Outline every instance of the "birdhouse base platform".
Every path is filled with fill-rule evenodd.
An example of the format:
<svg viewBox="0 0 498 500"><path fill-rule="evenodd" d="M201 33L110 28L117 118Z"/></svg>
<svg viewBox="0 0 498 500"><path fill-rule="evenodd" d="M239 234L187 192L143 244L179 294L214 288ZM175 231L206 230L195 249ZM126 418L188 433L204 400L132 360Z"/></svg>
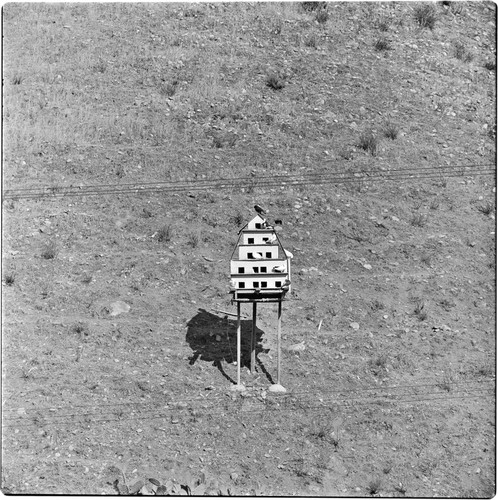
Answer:
<svg viewBox="0 0 498 500"><path fill-rule="evenodd" d="M272 294L264 293L266 294L259 294L248 292L249 293L231 292L233 296L232 301L237 302L278 302L285 301L285 292L276 292Z"/></svg>

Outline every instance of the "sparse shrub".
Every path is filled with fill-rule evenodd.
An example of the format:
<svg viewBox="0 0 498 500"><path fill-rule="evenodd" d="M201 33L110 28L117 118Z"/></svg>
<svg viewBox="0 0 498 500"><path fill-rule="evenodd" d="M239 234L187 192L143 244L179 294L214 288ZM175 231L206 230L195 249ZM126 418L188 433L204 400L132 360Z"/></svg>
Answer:
<svg viewBox="0 0 498 500"><path fill-rule="evenodd" d="M459 41L455 43L454 48L454 54L456 58L464 62L468 62L472 61L473 57L473 55L469 52L467 50L464 44L463 43Z"/></svg>
<svg viewBox="0 0 498 500"><path fill-rule="evenodd" d="M426 253L424 253L421 257L421 262L426 265L429 266L431 265L432 257L430 254Z"/></svg>
<svg viewBox="0 0 498 500"><path fill-rule="evenodd" d="M456 307L456 304L450 300L446 299L443 299L438 302L438 303L445 311L449 312L454 307Z"/></svg>
<svg viewBox="0 0 498 500"><path fill-rule="evenodd" d="M164 242L166 243L170 241L172 237L173 233L173 229L171 225L167 224L163 226L157 231L157 241L160 242Z"/></svg>
<svg viewBox="0 0 498 500"><path fill-rule="evenodd" d="M91 275L87 274L82 277L81 282L85 284L89 284L92 281L93 277Z"/></svg>
<svg viewBox="0 0 498 500"><path fill-rule="evenodd" d="M397 137L399 132L398 128L394 123L390 122L388 122L385 126L383 130L383 132L384 136L394 141Z"/></svg>
<svg viewBox="0 0 498 500"><path fill-rule="evenodd" d="M196 248L199 244L201 238L200 237L200 233L198 232L190 232L187 238L187 242L192 248Z"/></svg>
<svg viewBox="0 0 498 500"><path fill-rule="evenodd" d="M425 309L425 303L422 301L420 301L416 304L414 312L416 316L420 321L424 321L427 317L427 313Z"/></svg>
<svg viewBox="0 0 498 500"><path fill-rule="evenodd" d="M483 205L478 205L477 208L479 211L485 215L490 215L494 210L494 205L493 203L488 201Z"/></svg>
<svg viewBox="0 0 498 500"><path fill-rule="evenodd" d="M243 224L245 220L243 214L240 212L236 213L238 214L232 215L229 219L230 223L231 223L236 226L239 227Z"/></svg>
<svg viewBox="0 0 498 500"><path fill-rule="evenodd" d="M380 51L387 51L391 50L391 46L389 41L384 37L377 39L374 44L374 46L375 50Z"/></svg>
<svg viewBox="0 0 498 500"><path fill-rule="evenodd" d="M387 32L389 29L390 23L389 19L384 19L380 21L378 25L379 30L383 32Z"/></svg>
<svg viewBox="0 0 498 500"><path fill-rule="evenodd" d="M328 12L325 8L321 8L316 14L315 16L315 20L320 24L324 24L328 21L329 17L329 13Z"/></svg>
<svg viewBox="0 0 498 500"><path fill-rule="evenodd" d="M430 209L433 210L437 210L439 207L440 203L438 199L436 198L434 198L431 202L429 206Z"/></svg>
<svg viewBox="0 0 498 500"><path fill-rule="evenodd" d="M385 305L380 301L376 299L370 304L370 308L374 311L383 310L385 307Z"/></svg>
<svg viewBox="0 0 498 500"><path fill-rule="evenodd" d="M444 390L448 392L452 391L451 390L453 379L452 381L452 376L448 374L445 374L441 383L438 384L439 387Z"/></svg>
<svg viewBox="0 0 498 500"><path fill-rule="evenodd" d="M15 85L20 85L23 81L23 76L18 73L16 73L12 78L12 84Z"/></svg>
<svg viewBox="0 0 498 500"><path fill-rule="evenodd" d="M423 214L417 213L412 216L410 222L412 226L420 227L424 227L426 223L426 218Z"/></svg>
<svg viewBox="0 0 498 500"><path fill-rule="evenodd" d="M47 243L42 250L41 256L45 259L54 259L56 256L58 251L57 250L57 246L55 242L56 241L52 241L48 243Z"/></svg>
<svg viewBox="0 0 498 500"><path fill-rule="evenodd" d="M14 284L15 280L15 276L13 273L9 273L4 276L4 282L7 286L11 286Z"/></svg>
<svg viewBox="0 0 498 500"><path fill-rule="evenodd" d="M458 15L462 14L463 10L463 2L459 1L450 1L446 3L449 5L451 11L454 15Z"/></svg>
<svg viewBox="0 0 498 500"><path fill-rule="evenodd" d="M85 337L89 335L89 331L88 327L85 323L81 322L77 322L70 327L69 331L72 335L73 334L81 336L85 336Z"/></svg>
<svg viewBox="0 0 498 500"><path fill-rule="evenodd" d="M277 18L277 19L273 21L271 28L271 34L276 35L280 35L282 31L282 28L283 24L281 19L279 18Z"/></svg>
<svg viewBox="0 0 498 500"><path fill-rule="evenodd" d="M429 4L424 4L416 7L414 11L414 17L416 22L423 28L428 28L432 30L434 29L437 18L435 9L433 5Z"/></svg>
<svg viewBox="0 0 498 500"><path fill-rule="evenodd" d="M484 64L484 68L491 71L496 71L496 62L494 61L488 61Z"/></svg>
<svg viewBox="0 0 498 500"><path fill-rule="evenodd" d="M359 140L358 147L368 152L373 156L376 155L378 143L378 139L374 136L372 132L366 132L360 136Z"/></svg>
<svg viewBox="0 0 498 500"><path fill-rule="evenodd" d="M176 93L178 84L178 80L174 80L170 83L169 83L161 85L159 89L161 94L168 96L166 97L171 97Z"/></svg>
<svg viewBox="0 0 498 500"><path fill-rule="evenodd" d="M316 34L312 33L313 34L308 35L305 40L305 46L312 48L317 48L318 44L317 42L317 38Z"/></svg>
<svg viewBox="0 0 498 500"><path fill-rule="evenodd" d="M267 76L266 81L266 85L274 90L280 90L285 87L285 83L277 74L273 73Z"/></svg>
<svg viewBox="0 0 498 500"><path fill-rule="evenodd" d="M372 495L377 494L379 491L381 486L381 482L380 478L375 478L377 479L372 479L369 483L367 488L368 492Z"/></svg>
<svg viewBox="0 0 498 500"><path fill-rule="evenodd" d="M326 7L326 2L320 1L304 1L306 2L301 2L301 5L302 9L308 12L312 12L318 10L318 9L322 9Z"/></svg>
<svg viewBox="0 0 498 500"><path fill-rule="evenodd" d="M103 73L106 71L107 67L107 63L101 59L95 63L92 67L93 71L96 73Z"/></svg>
<svg viewBox="0 0 498 500"><path fill-rule="evenodd" d="M312 427L310 433L311 436L317 439L324 441L330 441L332 436L333 428L332 423L328 417L321 417L323 418L318 418L312 423Z"/></svg>
<svg viewBox="0 0 498 500"><path fill-rule="evenodd" d="M377 374L383 369L385 369L388 359L387 355L384 353L379 355L370 361L370 363L371 367L375 374Z"/></svg>

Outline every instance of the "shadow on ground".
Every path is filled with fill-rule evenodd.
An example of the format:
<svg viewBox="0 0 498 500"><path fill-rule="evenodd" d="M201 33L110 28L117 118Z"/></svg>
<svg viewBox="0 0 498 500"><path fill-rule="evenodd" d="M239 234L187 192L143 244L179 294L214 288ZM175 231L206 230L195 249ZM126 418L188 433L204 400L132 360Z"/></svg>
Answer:
<svg viewBox="0 0 498 500"><path fill-rule="evenodd" d="M223 360L227 363L233 363L237 361L237 319L230 319L226 316L222 317L200 308L198 312L187 324L186 340L192 349L193 353L188 362L192 365L199 360L210 362L232 383L236 383L223 369ZM241 367L250 368L250 343L252 324L252 320L241 320ZM270 375L258 357L261 352L265 353L270 350L262 348L262 337L264 332L256 327L255 336L256 370L263 372L270 382L274 383Z"/></svg>

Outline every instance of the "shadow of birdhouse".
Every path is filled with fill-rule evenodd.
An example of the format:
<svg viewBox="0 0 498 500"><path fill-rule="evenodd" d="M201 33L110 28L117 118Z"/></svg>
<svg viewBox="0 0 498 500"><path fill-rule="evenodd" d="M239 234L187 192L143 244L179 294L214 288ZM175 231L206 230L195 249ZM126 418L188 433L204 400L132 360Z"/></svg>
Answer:
<svg viewBox="0 0 498 500"><path fill-rule="evenodd" d="M210 362L221 372L223 376L233 383L236 382L224 371L223 362L231 364L237 361L237 320L226 317L219 316L200 308L198 312L187 324L186 340L193 352L189 360L190 366L199 361ZM252 325L252 320L241 320L241 367L250 367L250 344ZM255 334L255 350L257 366L273 384L272 378L258 358L258 354L270 351L262 348L262 337L264 332L256 327Z"/></svg>

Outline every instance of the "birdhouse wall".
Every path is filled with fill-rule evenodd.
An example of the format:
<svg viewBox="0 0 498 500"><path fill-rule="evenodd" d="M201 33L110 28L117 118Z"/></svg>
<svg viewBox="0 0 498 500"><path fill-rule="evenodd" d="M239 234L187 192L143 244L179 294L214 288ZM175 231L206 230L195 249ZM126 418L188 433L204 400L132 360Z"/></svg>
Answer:
<svg viewBox="0 0 498 500"><path fill-rule="evenodd" d="M259 231L249 232L243 232L242 239L242 244L247 245L266 245L268 241L272 239L275 240L275 237L273 231Z"/></svg>
<svg viewBox="0 0 498 500"><path fill-rule="evenodd" d="M239 254L238 256L239 260L252 260L271 259L275 259L284 258L281 254L279 245L239 245Z"/></svg>
<svg viewBox="0 0 498 500"><path fill-rule="evenodd" d="M256 289L263 290L281 290L281 287L285 284L286 276L284 275L277 277L274 275L253 275L251 276L235 278L235 286L237 290L243 290L248 292L253 291Z"/></svg>
<svg viewBox="0 0 498 500"><path fill-rule="evenodd" d="M288 272L287 260L279 259L268 260L266 259L257 261L253 259L254 260L232 260L230 263L230 272L232 276L237 275L271 274L274 273L273 268L283 266L284 268L283 274ZM277 273L281 275L283 273Z"/></svg>

